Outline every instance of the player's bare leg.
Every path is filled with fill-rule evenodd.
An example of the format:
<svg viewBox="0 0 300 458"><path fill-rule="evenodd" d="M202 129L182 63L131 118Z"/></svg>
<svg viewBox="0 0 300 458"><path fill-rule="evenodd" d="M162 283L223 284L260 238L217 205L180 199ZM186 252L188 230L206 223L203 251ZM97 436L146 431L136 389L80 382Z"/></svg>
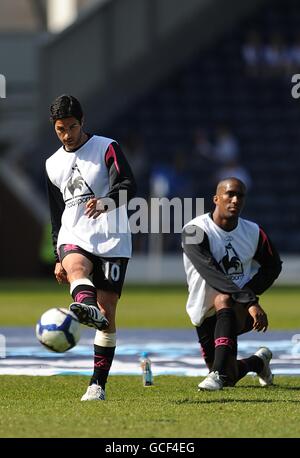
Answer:
<svg viewBox="0 0 300 458"><path fill-rule="evenodd" d="M97 290L89 278L93 268L92 262L80 253L69 253L62 261L62 265L66 272L68 280L70 284L70 291L74 301L70 306L70 310L74 312L80 322L88 326L101 330L108 326L108 321L100 311L97 302Z"/></svg>

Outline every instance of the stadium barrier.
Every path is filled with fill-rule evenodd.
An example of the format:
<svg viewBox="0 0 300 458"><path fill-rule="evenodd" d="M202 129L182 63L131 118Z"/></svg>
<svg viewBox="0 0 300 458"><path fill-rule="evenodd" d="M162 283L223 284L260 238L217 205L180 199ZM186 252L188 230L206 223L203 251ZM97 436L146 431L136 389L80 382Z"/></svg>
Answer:
<svg viewBox="0 0 300 458"><path fill-rule="evenodd" d="M163 256L157 255L151 255L147 256L141 255L134 255L130 263L129 263L126 283L130 284L185 284L186 282L182 259L182 255L167 255ZM282 273L275 283L277 285L300 285L300 255L288 255L286 256L281 256L283 263Z"/></svg>

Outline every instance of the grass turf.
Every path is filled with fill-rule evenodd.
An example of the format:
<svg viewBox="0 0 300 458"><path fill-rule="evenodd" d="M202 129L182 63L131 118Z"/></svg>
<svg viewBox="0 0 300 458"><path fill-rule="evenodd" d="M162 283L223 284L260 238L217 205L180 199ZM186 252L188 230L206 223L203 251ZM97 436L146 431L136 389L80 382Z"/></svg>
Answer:
<svg viewBox="0 0 300 458"><path fill-rule="evenodd" d="M76 376L28 377L1 376L0 409L0 437L82 437L131 438L135 437L172 438L194 437L199 438L231 438L243 437L247 438L300 437L300 431L297 420L300 400L300 377L276 377L277 386L266 388L259 387L255 378L247 377L234 388L229 388L215 393L197 392L196 386L199 382L198 378L169 376L155 377L155 387L143 388L140 377L110 376L107 392L108 400L103 403L81 403L80 398L86 389L88 378ZM185 286L145 287L126 286L118 308L118 327L161 328L183 328L191 326L185 311L187 292ZM58 286L54 280L46 281L37 280L29 282L0 281L0 326L33 326L39 317L46 309L56 306L68 306L70 299L68 288ZM262 297L261 303L269 315L270 329L296 329L299 325L298 301L300 288L273 288Z"/></svg>
<svg viewBox="0 0 300 458"><path fill-rule="evenodd" d="M117 318L119 327L162 328L186 328L191 326L189 319L185 311L185 305L187 297L187 290L185 286L178 286L126 286L118 306ZM67 286L58 286L54 280L18 281L0 281L0 322L2 326L33 326L44 311L52 307L68 307L71 300ZM299 304L300 288L294 287L274 287L261 296L261 304L269 315L269 329L296 329L300 324L298 302Z"/></svg>
<svg viewBox="0 0 300 458"><path fill-rule="evenodd" d="M218 392L198 392L196 386L199 380L192 377L161 376L155 378L155 387L143 388L140 377L115 376L110 378L107 390L108 400L104 402L80 402L80 398L86 389L87 378L78 376L25 377L1 376L0 408L0 437L58 437L152 438L242 438L300 437L298 418L300 398L300 377L276 377L276 386L265 388L259 387L257 378L247 377L234 388L228 388Z"/></svg>

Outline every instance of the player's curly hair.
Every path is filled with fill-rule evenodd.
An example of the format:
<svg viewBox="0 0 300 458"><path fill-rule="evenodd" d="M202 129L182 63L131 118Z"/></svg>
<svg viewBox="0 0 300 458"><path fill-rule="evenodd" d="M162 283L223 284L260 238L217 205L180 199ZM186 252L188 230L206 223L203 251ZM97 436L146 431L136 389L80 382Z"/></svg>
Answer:
<svg viewBox="0 0 300 458"><path fill-rule="evenodd" d="M56 120L71 117L75 118L81 123L83 115L82 108L79 101L75 97L71 95L65 95L65 94L56 98L50 107L50 121L55 125Z"/></svg>

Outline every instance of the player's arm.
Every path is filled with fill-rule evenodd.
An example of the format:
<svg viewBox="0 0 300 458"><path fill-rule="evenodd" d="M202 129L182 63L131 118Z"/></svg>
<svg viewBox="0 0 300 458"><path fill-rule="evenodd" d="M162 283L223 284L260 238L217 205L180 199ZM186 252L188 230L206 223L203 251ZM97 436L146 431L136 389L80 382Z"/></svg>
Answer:
<svg viewBox="0 0 300 458"><path fill-rule="evenodd" d="M281 271L282 267L282 262L277 251L276 250L270 239L263 230L260 228L259 240L256 252L254 258L260 265L258 272L252 278L245 286L249 288L253 291L258 295L262 294L266 290L270 287L279 275Z"/></svg>
<svg viewBox="0 0 300 458"><path fill-rule="evenodd" d="M61 220L63 212L65 208L65 204L61 193L58 187L54 185L51 181L47 175L46 181L49 205L51 221L52 229L51 236L52 234L52 241L54 250L55 258L58 263L59 259L57 251L57 240L59 231L61 227Z"/></svg>
<svg viewBox="0 0 300 458"><path fill-rule="evenodd" d="M251 304L248 308L248 312L252 318L253 320L253 329L259 332L261 331L265 332L267 330L268 326L268 318L266 313L261 306L257 303L255 304Z"/></svg>
<svg viewBox="0 0 300 458"><path fill-rule="evenodd" d="M106 197L113 199L115 203L119 206L119 195L120 191L127 191L127 201L134 197L136 193L136 183L132 171L128 162L119 145L115 141L109 145L109 146L105 154L105 162L108 169L109 175L109 191Z"/></svg>
<svg viewBox="0 0 300 458"><path fill-rule="evenodd" d="M117 208L121 205L128 204L129 200L135 196L136 192L136 183L132 171L128 162L120 147L116 142L112 142L109 146L105 154L105 163L108 170L109 178L109 193L103 198L95 198L90 200L86 205L87 209L85 213L87 216L95 218L99 216L102 212L107 210L107 206L105 204L105 198L112 199ZM120 199L120 193L122 190L122 196Z"/></svg>
<svg viewBox="0 0 300 458"><path fill-rule="evenodd" d="M55 186L50 180L47 175L46 180L47 190L49 205L51 219L52 231L51 233L54 252L56 263L54 273L58 282L63 283L67 281L66 274L60 263L57 251L57 241L58 235L61 225L61 220L65 205L62 195L58 187Z"/></svg>
<svg viewBox="0 0 300 458"><path fill-rule="evenodd" d="M244 304L252 304L257 303L257 298L253 291L249 288L240 288L227 277L224 273L216 260L213 256L210 249L207 233L203 232L203 236L201 242L195 241L194 243L190 243L191 239L191 226L189 226L189 230L184 230L182 234L182 245L184 252L204 280L213 288L221 293L230 294L234 301ZM200 229L194 226L195 231Z"/></svg>

